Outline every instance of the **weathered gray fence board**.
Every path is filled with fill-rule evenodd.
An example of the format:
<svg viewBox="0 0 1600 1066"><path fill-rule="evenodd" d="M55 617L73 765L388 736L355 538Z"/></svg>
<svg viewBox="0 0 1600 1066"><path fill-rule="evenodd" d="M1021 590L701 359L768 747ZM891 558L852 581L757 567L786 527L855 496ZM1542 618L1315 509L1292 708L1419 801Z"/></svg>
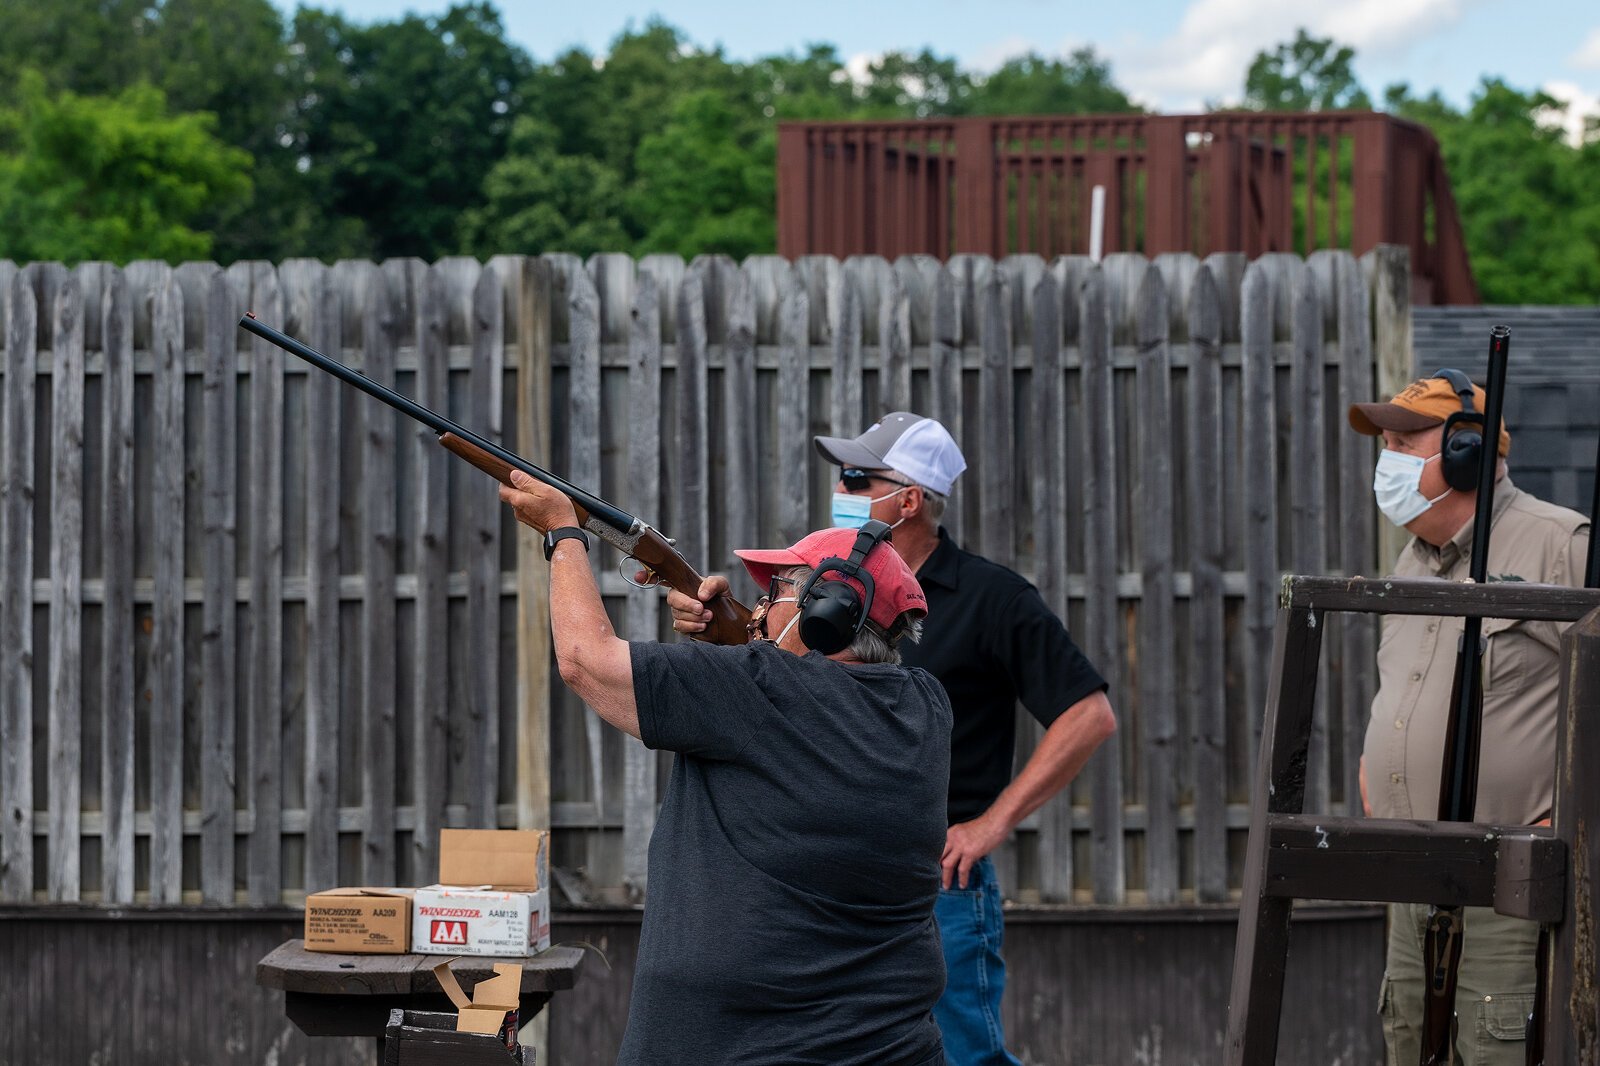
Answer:
<svg viewBox="0 0 1600 1066"><path fill-rule="evenodd" d="M443 827L446 795L449 640L448 594L446 586L450 458L430 429L407 421L403 428L413 443L413 565L418 579L413 619L414 646L409 657L412 671L412 754L411 783L416 822L411 841L410 869L416 884L431 884L437 880L439 830ZM448 410L448 333L452 278L451 261L444 261L417 273L415 332L418 359L414 393L419 403L435 411Z"/></svg>
<svg viewBox="0 0 1600 1066"><path fill-rule="evenodd" d="M494 485L471 471L457 469L472 485L471 503L467 507L469 651L461 668L471 680L465 718L467 735L462 745L465 755L460 770L467 790L468 817L473 826L495 828L500 777L499 712L501 701L501 536L502 510ZM469 408L473 427L494 441L503 439L503 396L501 384L505 370L505 313L502 289L505 282L491 264L478 275L472 294L472 359Z"/></svg>
<svg viewBox="0 0 1600 1066"><path fill-rule="evenodd" d="M756 465L759 438L757 397L755 292L747 274L731 270L726 295L725 368L723 374L724 469L723 486L724 529L723 556L714 562L719 571L739 566L731 551L756 545L759 526L760 489L766 479Z"/></svg>
<svg viewBox="0 0 1600 1066"><path fill-rule="evenodd" d="M1370 615L1349 614L1340 617L1341 652L1345 668L1341 672L1341 704L1345 735L1342 789L1348 815L1362 814L1357 776L1371 700L1376 688L1372 671L1361 668L1375 660L1378 620ZM1350 575L1379 575L1373 512L1369 506L1374 445L1369 438L1348 431L1341 432L1338 453L1340 571ZM1339 351L1339 411L1347 411L1351 403L1372 401L1375 395L1369 289L1358 262L1346 252L1337 258L1337 332Z"/></svg>
<svg viewBox="0 0 1600 1066"><path fill-rule="evenodd" d="M1326 480L1323 408L1323 330L1322 307L1316 275L1310 266L1291 263L1292 333L1292 359L1290 375L1290 468L1295 472L1290 482L1292 572L1304 574L1322 574L1326 565L1326 516L1324 495ZM1314 718L1307 771L1306 811L1319 812L1328 810L1329 787L1328 670L1319 671L1316 700L1319 713Z"/></svg>
<svg viewBox="0 0 1600 1066"><path fill-rule="evenodd" d="M941 422L958 442L963 440L962 361L962 316L960 290L949 267L940 266L933 287L930 362L930 416ZM959 543L962 537L961 507L957 504L947 510L942 523Z"/></svg>
<svg viewBox="0 0 1600 1066"><path fill-rule="evenodd" d="M675 497L671 506L672 532L678 542L678 549L697 570L707 566L709 553L708 449L706 439L707 395L706 324L704 289L705 261L700 259L684 275L678 293L676 329L678 364L676 371L677 416L671 441L663 444L673 459Z"/></svg>
<svg viewBox="0 0 1600 1066"><path fill-rule="evenodd" d="M384 885L396 877L396 846L394 821L396 752L395 734L397 682L393 671L397 649L395 583L398 543L397 516L393 487L396 476L397 414L375 401L359 406L363 442L360 468L362 488L362 568L367 580L362 609L362 712L361 745L362 798L369 814L363 837L361 870L365 884ZM393 387L395 350L401 324L388 275L374 266L361 270L363 372L377 383Z"/></svg>
<svg viewBox="0 0 1600 1066"><path fill-rule="evenodd" d="M1202 265L1191 283L1187 315L1190 356L1187 380L1187 497L1191 584L1188 612L1189 634L1188 697L1191 719L1191 753L1195 816L1195 895L1201 902L1218 902L1227 899L1227 855L1226 790L1227 704L1225 648L1223 505L1222 388L1220 353L1222 331L1221 304L1210 268Z"/></svg>
<svg viewBox="0 0 1600 1066"><path fill-rule="evenodd" d="M215 270L203 279L195 278L205 297L205 349L202 476L204 513L201 750L203 826L201 844L201 894L206 903L233 904L235 897L233 816L236 802L235 751L236 680L241 668L237 660L236 603L237 561L237 325L237 302L224 272Z"/></svg>
<svg viewBox="0 0 1600 1066"><path fill-rule="evenodd" d="M628 386L628 498L643 515L659 515L661 504L661 407L660 400L661 346L658 285L654 276L641 270L636 282L629 333L630 364ZM642 898L647 883L648 847L655 823L658 791L656 755L634 737L624 739L624 800L622 842L623 889L632 900ZM659 593L653 588L631 589L627 601L626 637L631 641L658 640L660 621Z"/></svg>
<svg viewBox="0 0 1600 1066"><path fill-rule="evenodd" d="M1044 273L1034 287L1031 338L1034 355L1032 382L1033 439L1038 442L1032 480L1034 554L1037 586L1046 604L1062 618L1068 617L1069 606L1066 583L1068 523L1066 514L1065 455L1066 421L1061 350L1063 291L1054 273ZM1069 790L1039 811L1039 891L1044 902L1067 902L1073 898L1073 801ZM1076 304L1076 292L1068 298Z"/></svg>
<svg viewBox="0 0 1600 1066"><path fill-rule="evenodd" d="M1114 687L1120 672L1120 613L1116 577L1119 570L1113 372L1111 362L1111 320L1104 275L1097 269L1086 274L1080 294L1080 343L1082 354L1082 407L1084 506L1086 654ZM1120 734L1113 734L1090 763L1094 822L1091 834L1093 899L1099 903L1122 903L1126 878L1124 867L1122 756Z"/></svg>
<svg viewBox="0 0 1600 1066"><path fill-rule="evenodd" d="M978 543L974 548L994 561L1007 566L1014 565L1013 463L1012 372L1012 310L1010 281L1003 270L992 271L980 292L978 340L983 354L979 377L977 431L978 475L977 483L981 513ZM969 492L973 484L969 479L965 485Z"/></svg>
<svg viewBox="0 0 1600 1066"><path fill-rule="evenodd" d="M1139 354L1136 405L1141 430L1135 487L1139 503L1135 517L1143 579L1137 641L1141 741L1144 757L1144 796L1149 819L1145 834L1145 890L1148 901L1157 905L1177 902L1179 886L1179 847L1176 821L1178 756L1173 554L1174 503L1173 494L1168 291L1160 271L1146 271L1135 300L1136 336Z"/></svg>
<svg viewBox="0 0 1600 1066"><path fill-rule="evenodd" d="M48 890L52 899L73 900L79 899L81 842L79 837L83 698L81 664L83 654L81 586L82 581L84 422L84 299L80 279L52 263L46 276L56 275L52 334L51 455L49 567L50 577L47 744L49 835L47 852Z"/></svg>
<svg viewBox="0 0 1600 1066"><path fill-rule="evenodd" d="M314 374L305 383L307 454L316 457L318 476L305 478L307 597L305 615L307 654L305 687L306 803L308 814L304 883L308 893L338 885L339 877L337 818L341 775L340 770L342 637L339 624L340 530L341 481L344 467L340 444L342 421L342 385L330 375ZM312 347L329 354L342 353L343 317L332 272L315 260L292 260L281 267L286 318Z"/></svg>
<svg viewBox="0 0 1600 1066"><path fill-rule="evenodd" d="M1242 449L1245 467L1242 490L1245 519L1243 549L1246 586L1244 609L1246 726L1247 766L1254 767L1259 750L1272 650L1276 590L1279 577L1277 523L1276 401L1272 349L1273 333L1271 280L1260 261L1250 265L1243 277L1241 298L1242 390L1241 407L1242 439L1251 443L1248 449Z"/></svg>
<svg viewBox="0 0 1600 1066"><path fill-rule="evenodd" d="M4 451L0 455L0 797L3 801L3 844L0 848L0 896L8 900L31 900L34 888L32 823L34 807L33 761L33 569L34 431L37 308L32 285L32 267L13 272L6 290L6 368L0 428Z"/></svg>
<svg viewBox="0 0 1600 1066"><path fill-rule="evenodd" d="M249 349L250 414L248 567L251 605L247 667L247 713L250 721L249 794L256 821L249 840L248 889L250 902L261 905L280 900L282 886L280 821L282 808L283 710L282 573L284 541L283 512L284 470L284 394L282 349L254 336ZM275 269L268 263L250 264L246 302L266 322L282 322L282 300Z"/></svg>
<svg viewBox="0 0 1600 1066"><path fill-rule="evenodd" d="M105 589L99 636L102 660L101 684L96 695L101 717L101 804L106 824L101 840L101 896L112 903L134 901L134 791L133 616L133 361L134 325L128 278L138 276L131 266L127 274L113 272L107 280L97 305L84 310L100 320L99 345L105 357L101 385L101 474L100 478L101 574ZM168 472L182 461L183 448L172 447L161 450ZM173 542L181 552L182 538L169 535L157 549L170 556ZM181 495L175 508L170 497L162 502L168 514L182 514ZM182 441L181 420L175 436L167 440Z"/></svg>
<svg viewBox="0 0 1600 1066"><path fill-rule="evenodd" d="M883 277L878 324L879 348L880 353L879 406L885 412L912 409L911 331L911 300L908 286L921 284L921 278L914 275L905 278L898 269L891 269Z"/></svg>
<svg viewBox="0 0 1600 1066"><path fill-rule="evenodd" d="M427 879L443 824L557 825L557 866L584 867L601 898L641 898L662 760L561 699L558 775L550 776L550 663L544 568L535 537L510 522L487 478L447 457L429 434L271 347L242 343L235 318L247 305L312 344L580 481L663 527L701 568L738 573L730 548L796 538L823 520L835 472L810 448L812 432L855 433L888 409L928 410L955 430L971 466L945 519L953 534L1032 579L1110 680L1123 729L1073 789L1028 818L995 854L1007 891L1024 899L1123 901L1128 875L1152 902L1192 898L1207 902L1227 897L1227 854L1244 829L1240 768L1253 758L1279 570L1372 572L1371 443L1342 434L1328 412L1373 392L1366 277L1350 257L1111 257L1102 268L1081 257L807 260L600 256L322 264L161 265L1 268L6 349L0 364L0 633L19 637L1 650L0 751L0 894L142 901L274 902L338 882ZM1319 763L1329 798L1352 804L1375 633L1335 630L1318 724L1336 741ZM629 589L608 546L594 560L602 589L632 638L661 633L660 593ZM76 283L84 301L77 333L54 319ZM58 519L76 491L82 502L75 550ZM1023 716L1015 752L1020 767L1043 732ZM33 671L30 635L49 630L52 661ZM1279 437L1298 481L1277 486ZM182 516L182 536L137 524ZM33 452L35 409L52 417ZM53 560L31 538L51 527Z"/></svg>
<svg viewBox="0 0 1600 1066"><path fill-rule="evenodd" d="M805 355L808 349L809 296L802 276L794 266L786 266L780 276L778 326L780 347L783 354L776 385L777 456L806 456L806 461L778 461L775 482L778 495L778 541L791 545L810 530L807 486L811 480L808 469L812 465L810 373L808 360Z"/></svg>
<svg viewBox="0 0 1600 1066"><path fill-rule="evenodd" d="M830 278L828 295L829 335L832 346L830 368L830 427L833 435L854 436L866 429L868 423L863 421L862 355L863 333L861 290L863 269L858 259L846 261L843 271Z"/></svg>
<svg viewBox="0 0 1600 1066"><path fill-rule="evenodd" d="M514 735L516 739L516 825L520 828L548 828L551 823L551 779L549 754L551 741L550 650L547 567L542 566L542 549L532 531L519 525L516 534L516 664L519 681ZM516 422L515 445L519 453L535 462L549 462L551 447L551 267L534 258L505 256L491 261L506 276L511 302L507 317L514 324L519 370L513 408Z"/></svg>
<svg viewBox="0 0 1600 1066"><path fill-rule="evenodd" d="M592 280L582 266L574 266L567 275L567 300L572 357L568 377L568 467L570 480L583 487L600 485L600 404L601 374L599 353L601 337L600 300ZM603 808L605 801L604 750L604 725L594 713L585 710L582 723L586 741L591 799ZM603 545L594 543L589 554L590 568L599 576Z"/></svg>
<svg viewBox="0 0 1600 1066"><path fill-rule="evenodd" d="M186 746L184 706L185 701L184 536L158 537L154 546L149 679L149 750L151 819L149 895L152 902L175 903L181 899L183 884L183 756ZM143 285L129 281L130 298L137 304L149 301L150 343L153 356L152 393L153 440L183 442L188 418L185 391L185 294L175 274L164 264L155 264ZM184 515L186 511L186 448L162 447L154 457L151 515ZM119 386L129 405L129 449L131 462L133 424L133 338L131 328L125 353L127 383ZM130 724L135 713L131 667L124 697ZM132 627L132 605L122 608L123 625ZM108 516L105 543L110 551L112 521ZM136 889L131 879L126 886L129 900ZM110 699L111 682L108 671L106 699ZM203 344L203 332L193 339ZM108 404L112 385L107 381Z"/></svg>

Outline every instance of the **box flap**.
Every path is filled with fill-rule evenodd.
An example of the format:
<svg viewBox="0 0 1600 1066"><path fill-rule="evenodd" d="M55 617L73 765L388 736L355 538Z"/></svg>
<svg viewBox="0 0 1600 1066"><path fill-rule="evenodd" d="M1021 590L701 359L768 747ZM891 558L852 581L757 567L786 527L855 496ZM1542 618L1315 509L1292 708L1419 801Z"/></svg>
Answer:
<svg viewBox="0 0 1600 1066"><path fill-rule="evenodd" d="M456 1027L457 1032L498 1035L506 1020L506 1014L511 1008L484 1008L469 1006L459 1012Z"/></svg>
<svg viewBox="0 0 1600 1066"><path fill-rule="evenodd" d="M519 1006L522 966L518 964L498 963L493 965L497 976L479 982L473 989L471 1006L484 1008L510 1009Z"/></svg>
<svg viewBox="0 0 1600 1066"><path fill-rule="evenodd" d="M534 890L542 887L548 836L546 832L534 830L479 830L445 829L440 831L440 883L446 885L489 885L499 888Z"/></svg>
<svg viewBox="0 0 1600 1066"><path fill-rule="evenodd" d="M455 1007L460 1011L464 1011L472 1005L450 968L451 959L446 959L436 964L432 969L436 979Z"/></svg>

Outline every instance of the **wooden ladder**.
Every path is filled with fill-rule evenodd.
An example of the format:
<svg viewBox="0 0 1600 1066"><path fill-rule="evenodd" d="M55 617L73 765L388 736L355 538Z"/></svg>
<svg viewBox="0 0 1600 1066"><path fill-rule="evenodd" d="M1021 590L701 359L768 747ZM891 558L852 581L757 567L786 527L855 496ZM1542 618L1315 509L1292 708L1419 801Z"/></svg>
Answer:
<svg viewBox="0 0 1600 1066"><path fill-rule="evenodd" d="M1600 926L1596 892L1600 876L1600 590L1512 583L1476 585L1424 580L1380 580L1285 577L1275 631L1272 671L1250 826L1225 1048L1226 1066L1263 1066L1276 1061L1292 905L1295 899L1430 903L1493 907L1497 912L1554 926L1544 1030L1548 1066L1600 1066ZM1578 621L1564 636L1554 815L1551 828L1321 816L1304 813L1307 762L1324 620L1329 612L1374 613Z"/></svg>

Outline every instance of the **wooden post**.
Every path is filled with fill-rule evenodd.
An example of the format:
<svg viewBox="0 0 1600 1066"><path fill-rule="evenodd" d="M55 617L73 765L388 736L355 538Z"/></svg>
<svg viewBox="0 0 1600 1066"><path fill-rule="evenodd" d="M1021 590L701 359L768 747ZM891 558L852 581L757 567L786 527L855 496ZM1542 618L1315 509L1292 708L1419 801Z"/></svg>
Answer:
<svg viewBox="0 0 1600 1066"><path fill-rule="evenodd" d="M1265 732L1257 772L1234 962L1224 1062L1229 1066L1254 1066L1275 1061L1293 900L1267 894L1266 875L1268 856L1267 815L1300 812L1305 802L1306 762L1311 733L1324 614L1312 608L1282 608L1276 626Z"/></svg>
<svg viewBox="0 0 1600 1066"><path fill-rule="evenodd" d="M779 230L777 237L779 255L790 259L810 251L812 187L809 137L807 128L802 124L784 123L779 126L777 145L777 176L776 207Z"/></svg>
<svg viewBox="0 0 1600 1066"><path fill-rule="evenodd" d="M1354 121L1352 251L1359 257L1384 242L1395 239L1393 229L1394 176L1390 171L1393 143L1393 125L1388 116L1375 113L1361 116Z"/></svg>
<svg viewBox="0 0 1600 1066"><path fill-rule="evenodd" d="M1562 676L1553 828L1570 855L1566 881L1565 920L1556 926L1550 956L1549 1002L1544 1013L1546 1061L1551 1066L1596 1066L1600 1058L1600 930L1597 926L1597 887L1600 883L1600 793L1589 778L1600 750L1600 611L1593 611L1570 628L1562 639Z"/></svg>
<svg viewBox="0 0 1600 1066"><path fill-rule="evenodd" d="M1152 257L1163 253L1189 251L1189 213L1186 146L1183 116L1152 116L1143 121L1145 136L1145 217L1144 252Z"/></svg>
<svg viewBox="0 0 1600 1066"><path fill-rule="evenodd" d="M985 118L966 118L955 121L955 175L956 191L954 252L998 256L1004 253L999 246L996 222L996 158L992 120Z"/></svg>

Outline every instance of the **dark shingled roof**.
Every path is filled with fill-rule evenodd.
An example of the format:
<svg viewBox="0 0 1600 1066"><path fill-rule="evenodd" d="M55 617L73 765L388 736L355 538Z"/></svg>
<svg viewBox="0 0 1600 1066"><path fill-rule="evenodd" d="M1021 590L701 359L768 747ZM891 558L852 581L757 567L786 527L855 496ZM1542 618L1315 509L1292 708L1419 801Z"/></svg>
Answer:
<svg viewBox="0 0 1600 1066"><path fill-rule="evenodd" d="M1592 500L1594 471L1600 440L1600 306L1486 306L1482 307L1417 307L1413 309L1413 346L1418 377L1444 367L1458 367L1481 383L1486 369L1489 327L1501 323L1511 328L1511 355L1504 415L1513 439L1510 470L1518 486L1547 500L1588 514Z"/></svg>

